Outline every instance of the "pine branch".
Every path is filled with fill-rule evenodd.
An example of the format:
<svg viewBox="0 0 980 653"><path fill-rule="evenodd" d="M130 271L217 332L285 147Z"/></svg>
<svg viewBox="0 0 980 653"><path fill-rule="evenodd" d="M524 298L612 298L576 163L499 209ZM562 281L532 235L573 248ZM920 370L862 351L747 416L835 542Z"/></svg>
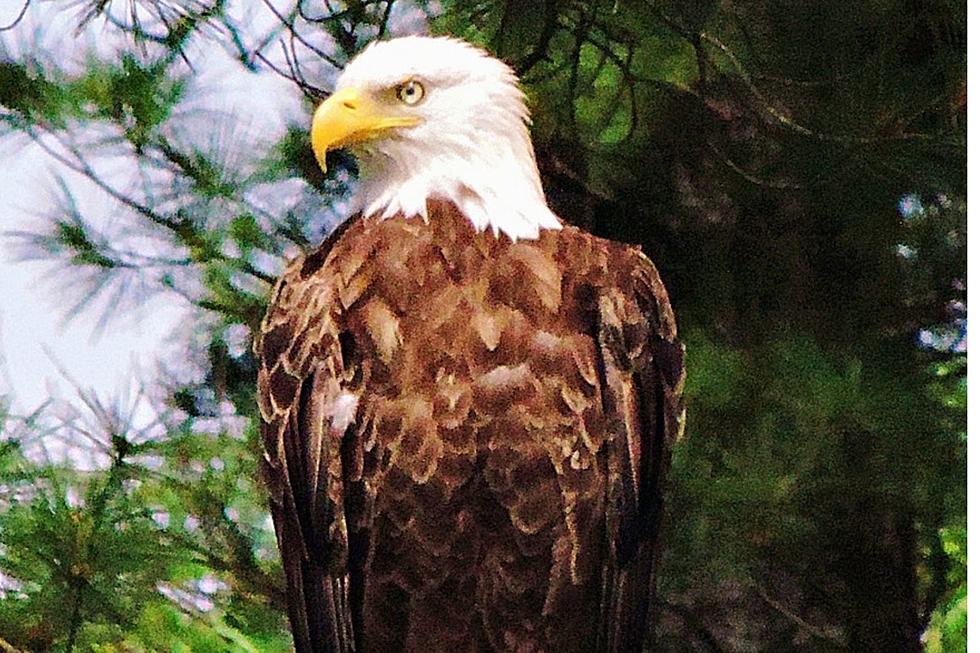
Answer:
<svg viewBox="0 0 980 653"><path fill-rule="evenodd" d="M109 501L121 487L125 459L130 449L130 444L123 434L110 433L113 455L106 482L102 489L93 501L91 507L93 524L84 551L82 564L90 559L106 518ZM87 581L81 573L73 572L72 582L73 592L71 614L65 652L72 653L75 647L78 633L83 621L83 606Z"/></svg>
<svg viewBox="0 0 980 653"><path fill-rule="evenodd" d="M47 144L34 129L27 129L28 134L47 154L59 162L87 178L116 201L132 209L155 224L164 227L180 237L186 235L186 225L184 221L163 215L156 211L150 206L140 202L106 182L91 166L78 148L59 139L60 144L71 153L74 159L70 159ZM218 252L214 252L213 259L231 263L239 267L248 274L270 285L276 281L275 277L264 272L245 260L234 259Z"/></svg>

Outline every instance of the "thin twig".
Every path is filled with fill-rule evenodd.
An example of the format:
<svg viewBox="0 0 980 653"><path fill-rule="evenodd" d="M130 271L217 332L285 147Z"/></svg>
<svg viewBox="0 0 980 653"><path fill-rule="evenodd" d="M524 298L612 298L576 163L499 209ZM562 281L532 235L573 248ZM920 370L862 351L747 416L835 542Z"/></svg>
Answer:
<svg viewBox="0 0 980 653"><path fill-rule="evenodd" d="M822 629L809 623L771 596L757 583L752 582L748 584L763 600L768 605L803 630L812 637L831 643L843 649L843 644L838 637L826 632Z"/></svg>
<svg viewBox="0 0 980 653"><path fill-rule="evenodd" d="M335 21L345 17L351 13L351 9L336 10L331 7L328 1L324 3L327 8L328 14L324 16L318 17L311 16L305 13L303 7L303 2L297 4L297 13L304 21L314 24L322 24Z"/></svg>
<svg viewBox="0 0 980 653"><path fill-rule="evenodd" d="M190 33L189 29L180 41L173 44L170 47L178 52L181 58L192 72L197 72L190 60L185 51L183 43ZM165 14L162 6L156 5L157 14L160 20L167 29L167 40L169 41L171 35L175 33L175 28L172 27ZM204 17L203 13L195 17L192 13L185 14L180 17L195 22ZM133 21L137 20L136 15L136 6L134 2L132 6L133 16Z"/></svg>
<svg viewBox="0 0 980 653"><path fill-rule="evenodd" d="M538 41L533 51L521 59L521 61L515 66L515 70L519 76L523 77L524 73L528 71L541 60L547 59L548 49L551 41L557 30L559 23L557 5L555 0L545 0L546 21L544 26L539 35Z"/></svg>
<svg viewBox="0 0 980 653"><path fill-rule="evenodd" d="M289 51L286 47L284 42L280 39L280 45L285 59L297 81L302 87L307 87L311 86L307 81L302 71L301 65L298 54L296 50L296 41L295 34L291 34L289 41Z"/></svg>
<svg viewBox="0 0 980 653"><path fill-rule="evenodd" d="M595 75L588 86L592 86L600 73L606 59L611 59L620 72L621 82L607 109L607 117L599 124L608 125L622 100L624 91L629 97L630 113L630 126L623 140L629 140L635 132L639 119L639 110L633 85L637 81L644 81L638 79L631 70L633 57L635 53L635 46L630 44L625 60L617 54L611 46L588 34L585 41L599 49L601 57L596 67Z"/></svg>
<svg viewBox="0 0 980 653"><path fill-rule="evenodd" d="M386 35L388 25L394 4L394 0L388 0L385 5L385 9L378 27L378 38L381 39Z"/></svg>
<svg viewBox="0 0 980 653"><path fill-rule="evenodd" d="M701 95L690 87L660 79L653 78L641 75L631 70L627 64L613 49L609 44L591 35L587 35L585 41L600 50L600 53L611 58L623 74L627 76L630 81L654 85L667 89L681 92L685 94L692 95L701 99Z"/></svg>
<svg viewBox="0 0 980 653"><path fill-rule="evenodd" d="M698 637L700 641L714 653L725 653L725 648L708 628L702 623L700 618L695 614L688 607L678 603L674 603L667 601L661 601L660 605L673 612L679 616L687 627Z"/></svg>
<svg viewBox="0 0 980 653"><path fill-rule="evenodd" d="M245 45L237 28L230 21L226 16L222 16L221 24L227 32L238 59L245 68L251 72L257 72L257 67L253 60L254 55L248 49ZM262 43L257 49L264 47L268 43Z"/></svg>
<svg viewBox="0 0 980 653"><path fill-rule="evenodd" d="M570 99L575 100L579 83L579 77L581 70L581 51L583 43L588 39L588 32L591 26L590 22L585 20L584 13L580 11L580 18L582 22L578 25L575 31L575 43L573 48L571 57L572 61L571 71L568 82L568 87ZM569 114L570 124L577 130L577 119L574 100L568 103L569 105L570 116Z"/></svg>
<svg viewBox="0 0 980 653"><path fill-rule="evenodd" d="M723 53L732 64L737 74L752 94L762 105L767 113L780 125L798 134L821 141L850 145L861 144L875 144L888 141L931 140L935 137L928 134L906 132L888 136L847 136L822 133L802 125L772 105L753 82L751 77L742 63L726 44L707 32L701 32L701 38Z"/></svg>
<svg viewBox="0 0 980 653"><path fill-rule="evenodd" d="M42 149L56 160L89 179L97 186L117 201L134 210L156 224L178 233L182 226L178 221L160 214L148 206L137 201L104 181L87 162L79 150L73 146L61 141L62 146L69 150L75 158L74 162L55 150L48 145L32 130L28 130L28 134ZM238 264L244 272L266 283L271 284L275 282L275 278L256 268L249 261L233 259L218 253L217 259Z"/></svg>
<svg viewBox="0 0 980 653"><path fill-rule="evenodd" d="M800 190L808 187L806 185L787 181L769 180L759 177L747 171L739 166L724 154L720 150L714 143L707 143L714 154L729 168L741 177L753 184L762 187L777 190Z"/></svg>
<svg viewBox="0 0 980 653"><path fill-rule="evenodd" d="M17 16L14 18L12 22L4 26L0 26L0 32L8 31L14 28L22 21L26 14L27 10L30 6L31 0L25 0L24 4L21 9Z"/></svg>
<svg viewBox="0 0 980 653"><path fill-rule="evenodd" d="M284 71L270 60L260 51L255 51L255 56L266 65L275 73L281 77L290 81L298 85L307 98L314 101L321 99L330 94L325 90L302 81L298 79L291 74Z"/></svg>
<svg viewBox="0 0 980 653"><path fill-rule="evenodd" d="M49 156L78 173L86 177L114 199L134 210L158 224L165 226L172 226L172 221L126 195L104 181L84 159L78 149L65 143L59 139L60 143L76 157L75 162L53 149L43 141L37 133L32 130L28 130L28 134Z"/></svg>
<svg viewBox="0 0 980 653"><path fill-rule="evenodd" d="M339 69L343 68L342 64L330 55L307 41L295 30L294 20L287 20L269 0L262 0L268 9L273 13L292 35L302 44L313 52L336 68Z"/></svg>

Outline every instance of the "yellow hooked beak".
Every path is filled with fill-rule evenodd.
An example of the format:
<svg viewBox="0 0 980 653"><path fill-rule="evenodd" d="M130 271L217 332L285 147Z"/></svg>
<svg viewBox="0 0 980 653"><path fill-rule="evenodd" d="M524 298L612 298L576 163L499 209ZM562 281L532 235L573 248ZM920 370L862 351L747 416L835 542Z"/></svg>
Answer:
<svg viewBox="0 0 980 653"><path fill-rule="evenodd" d="M326 152L376 138L393 128L415 126L422 120L416 116L395 114L392 108L383 107L366 93L354 88L346 88L336 92L322 102L314 114L311 131L311 140L314 153L322 170L326 173Z"/></svg>

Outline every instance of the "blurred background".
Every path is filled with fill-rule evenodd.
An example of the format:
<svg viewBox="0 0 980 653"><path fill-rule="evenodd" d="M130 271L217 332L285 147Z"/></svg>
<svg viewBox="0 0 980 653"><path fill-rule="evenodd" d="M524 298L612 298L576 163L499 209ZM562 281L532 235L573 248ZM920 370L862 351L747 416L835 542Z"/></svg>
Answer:
<svg viewBox="0 0 980 653"><path fill-rule="evenodd" d="M0 8L0 651L290 651L274 536L258 480L251 334L263 312L271 284L289 259L314 246L343 219L357 165L341 152L322 176L307 144L309 116L346 61L378 35L451 34L479 44L512 64L523 79L534 117L533 136L550 203L562 217L601 236L641 245L662 271L688 348L687 435L675 449L656 629L658 652L959 652L966 648L966 3L943 0L821 1L752 0L290 1L282 0L6 0Z"/></svg>

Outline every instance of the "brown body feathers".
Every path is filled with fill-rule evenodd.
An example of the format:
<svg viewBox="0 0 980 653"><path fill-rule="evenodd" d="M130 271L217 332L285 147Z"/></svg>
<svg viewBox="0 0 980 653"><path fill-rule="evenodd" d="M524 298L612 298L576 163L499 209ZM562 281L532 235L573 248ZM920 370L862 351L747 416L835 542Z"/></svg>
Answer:
<svg viewBox="0 0 980 653"><path fill-rule="evenodd" d="M424 651L552 653L640 651L647 631L664 478L681 421L682 351L668 299L654 266L636 249L597 238L572 227L542 232L540 239L516 241L479 231L450 203L429 201L429 218L353 218L315 252L292 264L276 288L256 346L260 361L259 398L272 510L286 574L291 624L299 653Z"/></svg>

